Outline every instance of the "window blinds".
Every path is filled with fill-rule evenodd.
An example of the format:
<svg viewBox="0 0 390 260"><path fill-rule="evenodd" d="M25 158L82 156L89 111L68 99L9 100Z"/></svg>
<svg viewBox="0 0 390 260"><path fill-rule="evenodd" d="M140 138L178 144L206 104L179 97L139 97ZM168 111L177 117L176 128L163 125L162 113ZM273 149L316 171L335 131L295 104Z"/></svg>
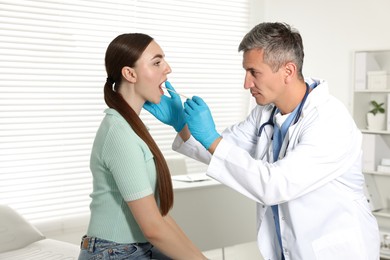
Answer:
<svg viewBox="0 0 390 260"><path fill-rule="evenodd" d="M36 1L0 0L0 202L11 206L33 223L51 219L71 217L89 212L90 194L92 187L89 160L91 146L106 107L103 98L103 86L105 81L104 56L106 48L112 39L121 33L140 32L149 34L160 44L173 71L168 77L176 90L188 96L199 95L208 103L219 131L243 118L247 111L247 95L242 87L244 73L241 67L241 55L237 51L238 44L249 27L249 0L197 0L189 1L171 0L161 1L157 0L119 1L82 0L74 1L54 0ZM175 134L174 130L158 121L145 111L140 114L167 159L180 156L171 150L171 144ZM188 173L204 171L207 167L187 158Z"/></svg>

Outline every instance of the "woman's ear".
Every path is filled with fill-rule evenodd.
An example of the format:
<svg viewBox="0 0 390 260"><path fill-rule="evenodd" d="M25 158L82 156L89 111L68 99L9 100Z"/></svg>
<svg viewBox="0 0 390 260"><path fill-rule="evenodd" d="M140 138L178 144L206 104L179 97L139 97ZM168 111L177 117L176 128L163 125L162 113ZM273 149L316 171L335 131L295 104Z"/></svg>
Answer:
<svg viewBox="0 0 390 260"><path fill-rule="evenodd" d="M131 83L135 83L137 80L137 75L134 69L128 66L124 66L121 71L122 75L123 78L127 80L127 81Z"/></svg>

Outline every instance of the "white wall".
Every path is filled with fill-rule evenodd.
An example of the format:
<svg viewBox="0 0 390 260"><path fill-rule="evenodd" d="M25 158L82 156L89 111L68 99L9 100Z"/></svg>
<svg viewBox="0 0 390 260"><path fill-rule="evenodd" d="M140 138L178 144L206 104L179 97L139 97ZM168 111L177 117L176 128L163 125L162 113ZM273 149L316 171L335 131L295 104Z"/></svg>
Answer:
<svg viewBox="0 0 390 260"><path fill-rule="evenodd" d="M353 50L390 49L390 1L386 0L330 0L326 1L306 0L291 1L281 0L263 0L265 22L286 22L299 30L303 38L305 51L304 76L309 77L319 77L325 79L329 82L330 92L342 101L352 111L350 95L352 88L352 82L353 72L352 68Z"/></svg>

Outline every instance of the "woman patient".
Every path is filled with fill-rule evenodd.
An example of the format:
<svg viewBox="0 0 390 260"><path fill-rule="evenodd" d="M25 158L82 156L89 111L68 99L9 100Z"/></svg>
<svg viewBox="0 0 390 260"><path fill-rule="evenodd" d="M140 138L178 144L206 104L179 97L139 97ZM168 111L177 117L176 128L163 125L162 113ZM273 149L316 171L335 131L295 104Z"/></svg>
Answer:
<svg viewBox="0 0 390 260"><path fill-rule="evenodd" d="M104 87L104 95L105 101L109 108L105 110L105 116L96 134L91 154L90 167L93 177L93 191L91 195L92 201L90 206L91 214L87 235L83 237L79 259L206 259L199 249L193 244L169 215L169 211L173 205L173 195L172 184L167 164L161 152L139 116L145 102L157 104L163 98L171 99L163 95L161 86L167 79L167 75L172 71L165 59L164 53L159 45L148 35L137 33L118 35L108 46L105 57L105 65L107 73L107 80ZM175 128L180 131L184 127L185 121L175 122Z"/></svg>

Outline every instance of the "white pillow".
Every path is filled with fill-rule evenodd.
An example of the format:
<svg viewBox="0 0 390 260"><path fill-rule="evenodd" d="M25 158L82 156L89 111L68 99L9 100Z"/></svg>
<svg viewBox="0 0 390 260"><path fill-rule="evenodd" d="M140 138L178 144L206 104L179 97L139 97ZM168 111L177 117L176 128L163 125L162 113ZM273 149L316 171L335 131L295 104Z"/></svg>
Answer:
<svg viewBox="0 0 390 260"><path fill-rule="evenodd" d="M5 205L0 205L0 253L8 251L22 248L36 241L41 240L45 238L42 233L28 222L20 215L15 211L9 207Z"/></svg>

